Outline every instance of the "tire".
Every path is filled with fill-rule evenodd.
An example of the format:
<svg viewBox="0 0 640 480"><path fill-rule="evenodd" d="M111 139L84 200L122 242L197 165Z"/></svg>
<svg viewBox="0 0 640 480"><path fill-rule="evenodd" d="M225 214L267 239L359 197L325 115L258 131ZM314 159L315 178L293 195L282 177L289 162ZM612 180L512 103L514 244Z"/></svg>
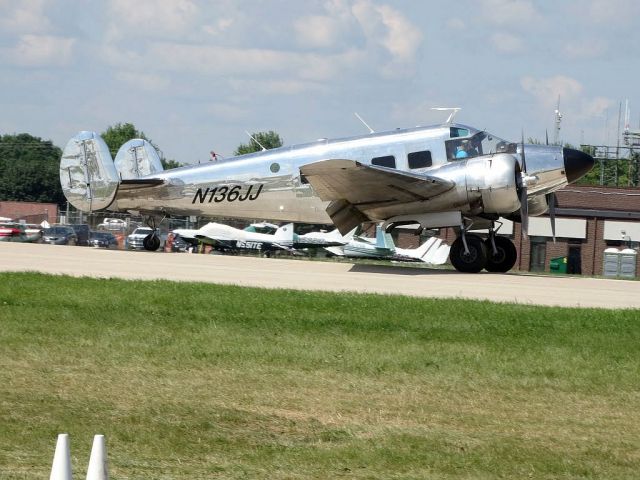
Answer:
<svg viewBox="0 0 640 480"><path fill-rule="evenodd" d="M512 241L505 237L496 236L494 239L497 252L494 256L493 247L490 239L485 240L485 245L487 253L487 262L485 268L488 272L504 273L509 271L515 265L517 258L517 251L515 246Z"/></svg>
<svg viewBox="0 0 640 480"><path fill-rule="evenodd" d="M149 234L151 235L146 236L143 241L143 246L145 250L152 251L156 251L160 246L160 239L157 235L153 234Z"/></svg>
<svg viewBox="0 0 640 480"><path fill-rule="evenodd" d="M481 238L476 235L469 234L465 236L469 251L466 255L462 237L458 237L452 244L450 252L450 260L455 269L461 272L468 273L478 273L484 268L487 262L487 253L485 244Z"/></svg>

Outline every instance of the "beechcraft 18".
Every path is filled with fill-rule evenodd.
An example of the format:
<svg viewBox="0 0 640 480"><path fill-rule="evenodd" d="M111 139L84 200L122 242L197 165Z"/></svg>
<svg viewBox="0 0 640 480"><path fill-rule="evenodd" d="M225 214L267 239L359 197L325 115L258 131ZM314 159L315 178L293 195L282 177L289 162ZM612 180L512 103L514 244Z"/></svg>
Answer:
<svg viewBox="0 0 640 480"><path fill-rule="evenodd" d="M60 180L65 196L74 207L86 212L102 210L140 213L155 225L155 219L169 215L190 215L322 224L334 224L343 235L364 222L378 222L386 230L402 224L419 224L424 228L454 227L458 235L450 249L450 261L457 270L464 272L507 272L516 263L515 245L508 238L497 235L500 216L521 223L525 234L529 215L541 215L548 211L554 228L555 191L580 178L592 168L594 159L581 151L562 147L508 142L486 131L455 123L441 125L402 129L331 140L327 139L234 157L226 160L163 171L157 151L145 140L132 140L121 146L114 163L104 141L94 132L80 132L66 144L60 163ZM156 233L145 239L145 249L156 250L160 244ZM469 231L487 228L486 239Z"/></svg>

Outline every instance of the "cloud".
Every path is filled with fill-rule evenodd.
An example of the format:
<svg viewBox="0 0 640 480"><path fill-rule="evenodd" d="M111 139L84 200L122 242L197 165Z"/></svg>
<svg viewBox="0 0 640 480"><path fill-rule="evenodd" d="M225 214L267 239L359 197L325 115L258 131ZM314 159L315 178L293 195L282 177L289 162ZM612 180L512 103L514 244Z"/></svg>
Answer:
<svg viewBox="0 0 640 480"><path fill-rule="evenodd" d="M326 48L335 46L341 38L341 25L339 21L333 18L326 16L315 15L303 17L294 22L294 27L295 33L299 44L304 47L319 48Z"/></svg>
<svg viewBox="0 0 640 480"><path fill-rule="evenodd" d="M570 77L559 75L553 77L537 79L530 76L523 77L520 82L524 91L532 95L546 108L550 107L556 104L559 94L563 101L573 99L580 95L583 90L583 86L576 80Z"/></svg>
<svg viewBox="0 0 640 480"><path fill-rule="evenodd" d="M449 28L455 30L462 30L466 29L466 25L464 21L460 18L457 17L447 20L446 25Z"/></svg>
<svg viewBox="0 0 640 480"><path fill-rule="evenodd" d="M530 25L532 22L541 20L543 18L533 5L530 0L481 0L481 6L478 10L484 19L491 23L498 25L509 25L514 27Z"/></svg>
<svg viewBox="0 0 640 480"><path fill-rule="evenodd" d="M360 24L369 42L383 46L393 57L395 61L406 62L412 61L415 54L422 40L422 35L419 29L412 24L409 20L396 10L386 5L376 5L368 0L358 0L352 8L352 12Z"/></svg>
<svg viewBox="0 0 640 480"><path fill-rule="evenodd" d="M491 35L490 41L496 50L503 53L515 53L523 51L523 44L522 39L514 35L504 32L496 32Z"/></svg>
<svg viewBox="0 0 640 480"><path fill-rule="evenodd" d="M580 111L579 115L584 118L599 117L603 117L606 111L614 105L614 101L608 98L600 97L596 97L589 100L585 100L582 102Z"/></svg>
<svg viewBox="0 0 640 480"><path fill-rule="evenodd" d="M110 0L109 7L111 22L109 30L110 39L117 39L128 36L137 35L159 37L173 36L189 32L193 24L198 20L199 8L192 0L138 0L134 2L127 0Z"/></svg>
<svg viewBox="0 0 640 480"><path fill-rule="evenodd" d="M122 71L115 74L116 79L128 85L140 90L147 92L158 92L166 90L171 85L171 81L166 77L159 75L136 72L128 72Z"/></svg>
<svg viewBox="0 0 640 480"><path fill-rule="evenodd" d="M19 1L10 1L0 2L0 30L7 32L14 32L24 34L32 34L49 32L51 28L51 24L44 11L45 4L45 0L23 0Z"/></svg>
<svg viewBox="0 0 640 480"><path fill-rule="evenodd" d="M588 38L584 38L579 41L572 41L564 45L562 50L565 56L569 57L571 59L594 59L603 56L607 50L607 43L601 38L590 37Z"/></svg>
<svg viewBox="0 0 640 480"><path fill-rule="evenodd" d="M76 39L70 38L47 35L38 35L27 34L19 36L18 43L14 48L0 49L0 57L4 58L7 62L20 66L33 67L58 66L65 66L71 63L73 55L73 49Z"/></svg>
<svg viewBox="0 0 640 480"><path fill-rule="evenodd" d="M606 24L610 26L621 25L628 25L635 21L640 15L640 4L635 0L591 0L587 6L583 8L583 2L580 2L580 11L586 11L587 16L593 23L602 24Z"/></svg>

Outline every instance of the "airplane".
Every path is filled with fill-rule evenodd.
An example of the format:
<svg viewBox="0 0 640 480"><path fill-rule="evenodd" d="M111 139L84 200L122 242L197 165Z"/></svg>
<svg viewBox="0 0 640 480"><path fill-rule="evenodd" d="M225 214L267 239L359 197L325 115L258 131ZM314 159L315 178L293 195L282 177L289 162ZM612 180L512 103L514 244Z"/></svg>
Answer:
<svg viewBox="0 0 640 480"><path fill-rule="evenodd" d="M142 139L131 140L121 147L114 164L104 141L95 132L81 131L67 143L62 155L59 170L62 189L68 201L79 210L86 212L101 210L132 212L145 215L150 226L168 215L240 218L335 225L343 235L364 222L379 222L386 232L398 225L419 223L423 228L453 227L458 236L451 246L450 262L460 272L508 272L516 262L516 248L511 240L497 234L500 216L522 223L523 234L527 232L528 218L549 212L553 233L555 229L555 191L585 175L594 166L594 159L584 152L559 146L508 142L486 131L456 123L393 130L331 140L327 139L248 154L216 162L163 170L155 148ZM145 239L145 249L156 250L161 242L156 233ZM469 231L488 228L486 239ZM464 149L466 156L457 154Z"/></svg>
<svg viewBox="0 0 640 480"><path fill-rule="evenodd" d="M435 237L431 237L418 247L413 249L403 249L396 246L390 234L384 231L381 226L377 224L375 239L355 234L356 228L343 238L350 241L342 246L325 247L325 250L336 256L383 259L395 261L414 262L418 261L434 265L439 265L446 262L449 252L449 246L443 243L441 239ZM330 232L326 234L313 233L317 235L330 235L335 232Z"/></svg>
<svg viewBox="0 0 640 480"><path fill-rule="evenodd" d="M344 244L348 242L339 238L319 238L307 237L295 234L293 222L279 227L270 223L252 224L242 230L227 225L214 222L210 222L199 229L177 229L172 232L188 240L196 240L213 246L215 250L226 252L236 252L240 250L247 250L265 253L268 257L272 251L283 250L298 254L301 249L311 248L330 247ZM274 226L276 230L274 233L261 233L257 230L271 230Z"/></svg>

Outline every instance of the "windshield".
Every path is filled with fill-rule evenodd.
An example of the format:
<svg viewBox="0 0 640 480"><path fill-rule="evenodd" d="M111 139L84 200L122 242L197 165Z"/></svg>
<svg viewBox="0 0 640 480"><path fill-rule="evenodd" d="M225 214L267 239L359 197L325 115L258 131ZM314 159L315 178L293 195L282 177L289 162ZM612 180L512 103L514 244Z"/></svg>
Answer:
<svg viewBox="0 0 640 480"><path fill-rule="evenodd" d="M46 235L58 234L65 234L69 233L69 228L71 227L53 227L51 228L45 229L43 233Z"/></svg>
<svg viewBox="0 0 640 480"><path fill-rule="evenodd" d="M138 228L132 233L137 234L149 234L153 232L154 231L150 228Z"/></svg>
<svg viewBox="0 0 640 480"><path fill-rule="evenodd" d="M516 144L508 142L487 132L479 132L472 136L465 138L457 138L446 142L447 158L450 160L457 160L496 153L516 153Z"/></svg>

